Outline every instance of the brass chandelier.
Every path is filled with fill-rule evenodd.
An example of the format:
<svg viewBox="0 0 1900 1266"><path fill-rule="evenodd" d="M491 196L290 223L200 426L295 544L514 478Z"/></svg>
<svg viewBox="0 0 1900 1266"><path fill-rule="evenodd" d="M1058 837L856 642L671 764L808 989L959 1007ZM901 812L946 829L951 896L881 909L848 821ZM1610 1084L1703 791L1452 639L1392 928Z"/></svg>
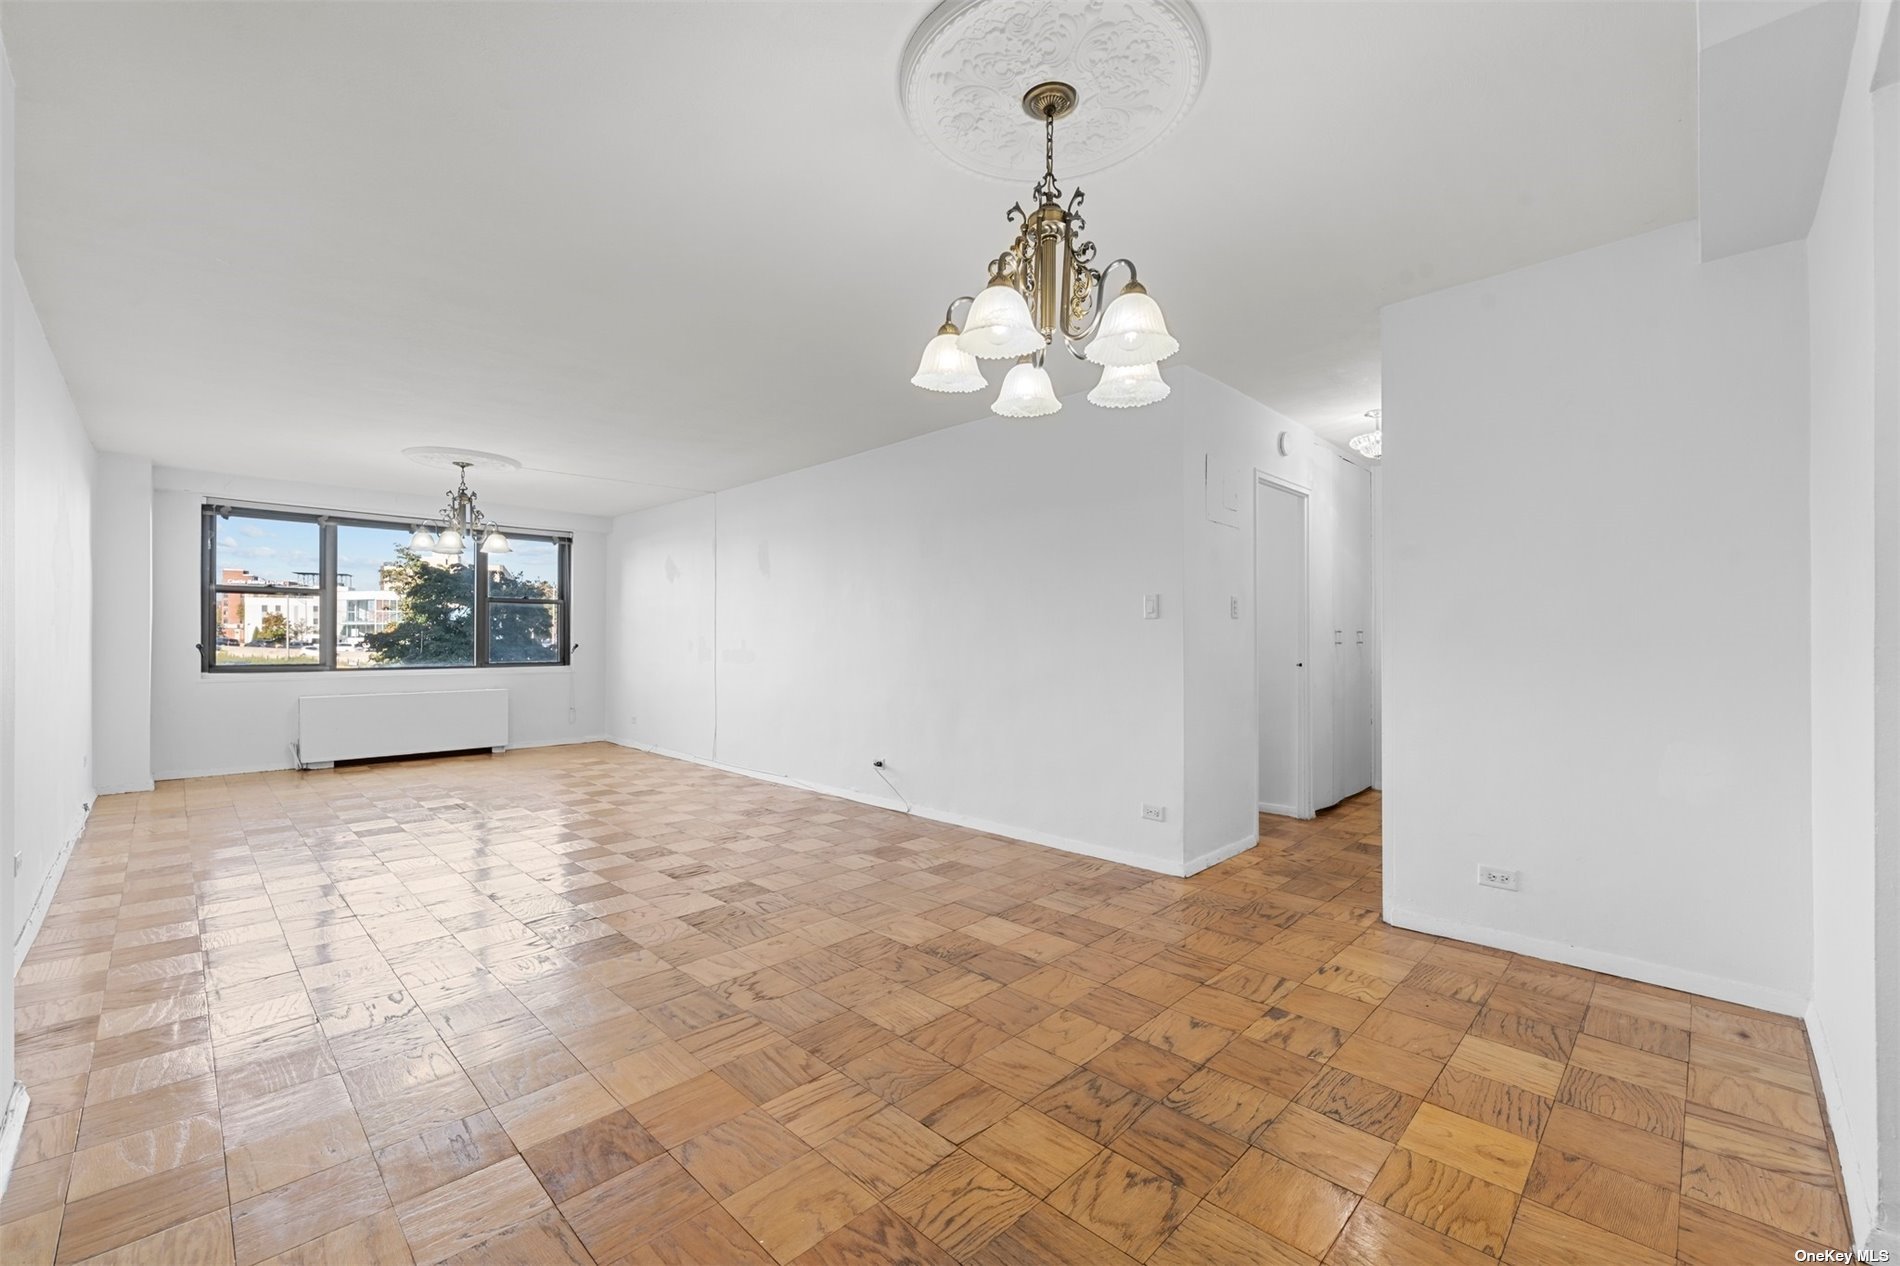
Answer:
<svg viewBox="0 0 1900 1266"><path fill-rule="evenodd" d="M1092 266L1096 245L1082 237L1086 222L1078 212L1085 195L1078 187L1064 204L1054 167L1054 123L1074 111L1078 96L1072 85L1051 81L1030 88L1022 100L1025 112L1045 125L1045 173L1033 189L1035 209L1025 212L1019 202L1005 214L1008 221L1021 224L1014 242L989 264L988 282L979 294L953 300L937 333L927 345L912 383L928 390L957 393L977 391L987 386L977 359L1015 359L991 411L1006 417L1036 417L1061 409L1045 366L1045 353L1059 341L1076 357L1103 367L1102 379L1087 395L1090 403L1111 408L1137 407L1164 399L1171 389L1160 377L1158 362L1179 350L1157 305L1141 284L1132 261L1119 258L1098 269ZM1107 275L1119 266L1128 277L1114 301L1104 302ZM961 329L956 323L956 309L969 304Z"/></svg>

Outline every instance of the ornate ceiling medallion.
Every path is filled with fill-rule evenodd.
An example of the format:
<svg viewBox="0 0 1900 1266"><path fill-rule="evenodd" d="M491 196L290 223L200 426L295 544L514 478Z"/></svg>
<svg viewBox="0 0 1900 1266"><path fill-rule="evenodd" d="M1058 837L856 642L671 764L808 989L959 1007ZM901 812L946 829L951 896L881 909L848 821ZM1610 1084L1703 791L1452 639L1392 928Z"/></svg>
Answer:
<svg viewBox="0 0 1900 1266"><path fill-rule="evenodd" d="M1043 159L1035 135L1021 126L1026 91L1052 79L1072 86L1079 103L1064 123L1064 167L1070 176L1092 174L1131 158L1170 130L1192 105L1204 78L1207 62L1204 29L1188 0L945 0L928 14L906 45L898 87L912 129L954 164L986 176L1011 181L1033 178Z"/></svg>

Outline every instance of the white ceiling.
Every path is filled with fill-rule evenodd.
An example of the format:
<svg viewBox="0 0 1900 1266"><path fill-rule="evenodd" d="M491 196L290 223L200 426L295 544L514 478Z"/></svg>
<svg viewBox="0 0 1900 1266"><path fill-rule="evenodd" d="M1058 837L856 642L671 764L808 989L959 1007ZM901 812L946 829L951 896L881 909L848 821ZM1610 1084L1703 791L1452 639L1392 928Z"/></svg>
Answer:
<svg viewBox="0 0 1900 1266"><path fill-rule="evenodd" d="M929 3L77 4L8 0L0 15L18 90L18 260L84 417L100 446L230 473L433 493L440 476L401 457L404 446L441 443L508 452L528 469L487 476L494 500L611 514L753 480L971 419L991 396L934 397L906 383L947 299L977 287L1020 191L951 169L909 133L894 90L900 50ZM1173 135L1127 164L1083 181L1101 257L1133 256L1185 348L1178 358L1343 441L1379 396L1378 309L1386 303L1694 216L1696 15L1690 2L1203 3L1211 60L1201 100ZM1065 366L1059 390L1086 387L1082 366Z"/></svg>

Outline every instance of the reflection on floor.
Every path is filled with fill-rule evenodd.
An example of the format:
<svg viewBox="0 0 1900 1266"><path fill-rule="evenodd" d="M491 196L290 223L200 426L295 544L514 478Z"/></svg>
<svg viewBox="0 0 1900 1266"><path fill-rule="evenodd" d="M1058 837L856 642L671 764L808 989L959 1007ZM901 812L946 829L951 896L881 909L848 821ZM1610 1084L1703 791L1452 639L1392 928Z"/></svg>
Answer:
<svg viewBox="0 0 1900 1266"><path fill-rule="evenodd" d="M1841 1204L1802 1029L1792 1021L1661 989L1381 926L1378 796L1369 792L1307 824L1271 819L1259 848L1182 881L598 744L478 758L169 783L150 794L102 798L18 983L18 1067L33 1096L25 1142L0 1215L0 1258L13 1266L52 1261L743 1263L1254 1263L1787 1263L1799 1247L1846 1247Z"/></svg>

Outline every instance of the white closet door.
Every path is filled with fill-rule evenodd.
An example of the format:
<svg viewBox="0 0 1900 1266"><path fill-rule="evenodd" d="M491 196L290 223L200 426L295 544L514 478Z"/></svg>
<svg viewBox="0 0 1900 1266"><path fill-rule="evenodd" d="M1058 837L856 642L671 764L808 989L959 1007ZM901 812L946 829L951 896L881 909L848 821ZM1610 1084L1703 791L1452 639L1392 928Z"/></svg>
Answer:
<svg viewBox="0 0 1900 1266"><path fill-rule="evenodd" d="M1374 569L1373 489L1370 471L1341 458L1333 476L1337 513L1333 543L1333 691L1334 799L1340 799L1371 787L1374 775L1374 632L1372 628Z"/></svg>

